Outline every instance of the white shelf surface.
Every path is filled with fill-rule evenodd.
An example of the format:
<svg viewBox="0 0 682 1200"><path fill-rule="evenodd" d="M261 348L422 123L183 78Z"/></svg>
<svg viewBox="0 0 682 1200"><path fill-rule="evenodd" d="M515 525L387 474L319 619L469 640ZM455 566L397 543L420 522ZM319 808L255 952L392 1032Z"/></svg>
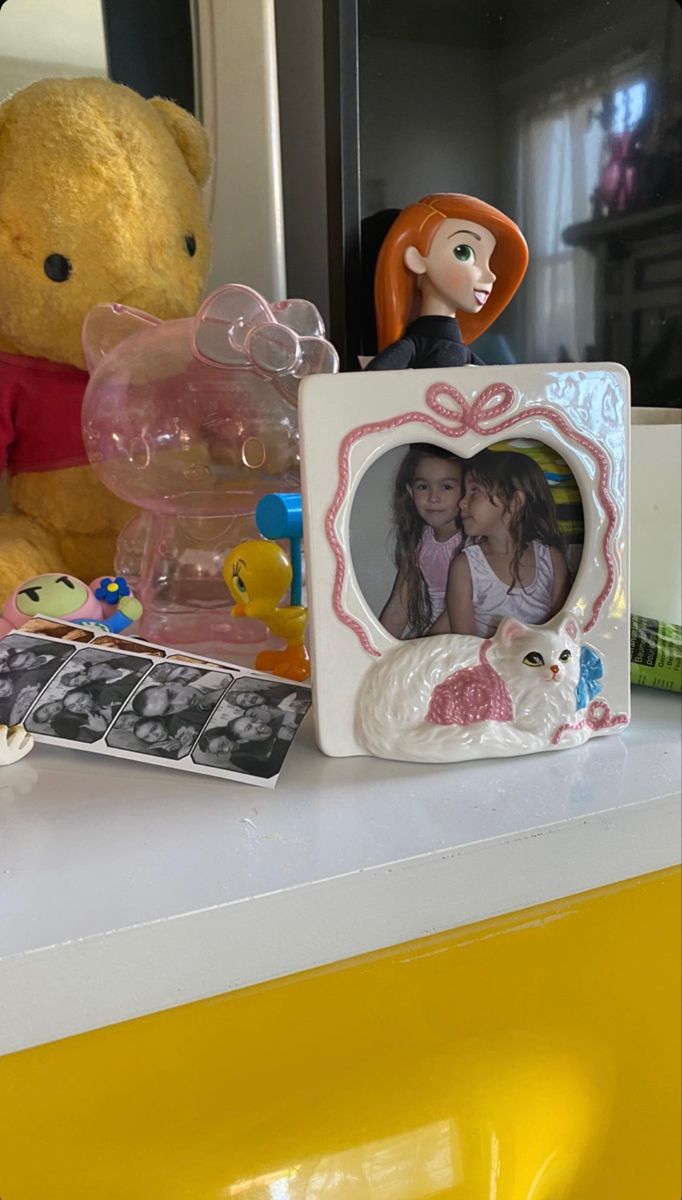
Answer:
<svg viewBox="0 0 682 1200"><path fill-rule="evenodd" d="M626 732L559 753L445 766L410 765L364 758L328 759L316 749L311 720L307 719L274 791L40 745L22 763L0 769L0 1054L23 1048L389 946L674 865L680 858L680 696L635 688L632 724Z"/></svg>

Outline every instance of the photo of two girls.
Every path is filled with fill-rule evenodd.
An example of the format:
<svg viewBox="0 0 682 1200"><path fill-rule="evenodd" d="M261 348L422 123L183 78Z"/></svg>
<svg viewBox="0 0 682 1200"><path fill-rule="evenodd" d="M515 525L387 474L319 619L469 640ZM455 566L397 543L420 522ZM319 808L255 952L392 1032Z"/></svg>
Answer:
<svg viewBox="0 0 682 1200"><path fill-rule="evenodd" d="M514 617L526 624L542 625L564 607L580 558L583 539L582 505L574 477L560 455L542 443L522 439L495 444L467 460L441 446L418 442L388 453L368 470L358 490L351 519L351 545L357 578L373 611L387 631L399 639L451 633L491 637L504 616ZM382 565L376 553L376 536L383 522L386 559ZM371 531L355 515L360 506L365 514L373 512Z"/></svg>

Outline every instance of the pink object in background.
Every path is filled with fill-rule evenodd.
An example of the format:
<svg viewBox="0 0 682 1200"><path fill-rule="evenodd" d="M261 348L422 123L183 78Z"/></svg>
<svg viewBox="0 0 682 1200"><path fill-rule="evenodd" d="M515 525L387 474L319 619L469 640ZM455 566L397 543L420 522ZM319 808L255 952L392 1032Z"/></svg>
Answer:
<svg viewBox="0 0 682 1200"><path fill-rule="evenodd" d="M309 374L338 371L338 354L326 339L318 310L306 300L289 300L270 305L250 287L226 284L206 300L195 318L166 322L121 305L99 305L90 312L83 327L83 344L91 376L83 404L83 433L89 459L105 487L142 510L120 535L115 569L132 583L144 606L140 634L158 643L190 647L246 662L272 643L262 622L232 619L221 566L235 544L258 536L254 515L257 502L265 493L299 490L297 398L299 380Z"/></svg>
<svg viewBox="0 0 682 1200"><path fill-rule="evenodd" d="M637 188L637 173L632 155L634 144L634 134L629 132L609 134L608 144L610 153L609 159L602 169L598 186L598 197L607 215L611 216L628 211L631 205Z"/></svg>

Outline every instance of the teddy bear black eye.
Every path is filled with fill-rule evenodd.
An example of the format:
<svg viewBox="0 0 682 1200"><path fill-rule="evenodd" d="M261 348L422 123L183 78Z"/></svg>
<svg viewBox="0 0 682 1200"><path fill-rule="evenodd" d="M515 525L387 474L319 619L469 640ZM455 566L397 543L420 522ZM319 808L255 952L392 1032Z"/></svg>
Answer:
<svg viewBox="0 0 682 1200"><path fill-rule="evenodd" d="M55 253L47 256L43 264L45 273L52 281L60 283L66 281L69 277L72 271L72 263L68 258L60 254Z"/></svg>
<svg viewBox="0 0 682 1200"><path fill-rule="evenodd" d="M190 234L185 235L185 245L188 253L190 257L194 256L196 252L196 240L193 234L189 233Z"/></svg>

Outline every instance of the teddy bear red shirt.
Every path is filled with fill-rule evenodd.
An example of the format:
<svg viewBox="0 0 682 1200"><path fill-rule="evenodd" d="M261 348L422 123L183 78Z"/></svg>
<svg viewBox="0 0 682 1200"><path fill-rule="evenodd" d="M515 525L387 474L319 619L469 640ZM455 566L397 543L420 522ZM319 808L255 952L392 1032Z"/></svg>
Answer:
<svg viewBox="0 0 682 1200"><path fill-rule="evenodd" d="M0 471L8 468L10 474L65 468L87 464L81 428L82 401L89 376L86 371L72 366L26 356L16 356L0 352Z"/></svg>

